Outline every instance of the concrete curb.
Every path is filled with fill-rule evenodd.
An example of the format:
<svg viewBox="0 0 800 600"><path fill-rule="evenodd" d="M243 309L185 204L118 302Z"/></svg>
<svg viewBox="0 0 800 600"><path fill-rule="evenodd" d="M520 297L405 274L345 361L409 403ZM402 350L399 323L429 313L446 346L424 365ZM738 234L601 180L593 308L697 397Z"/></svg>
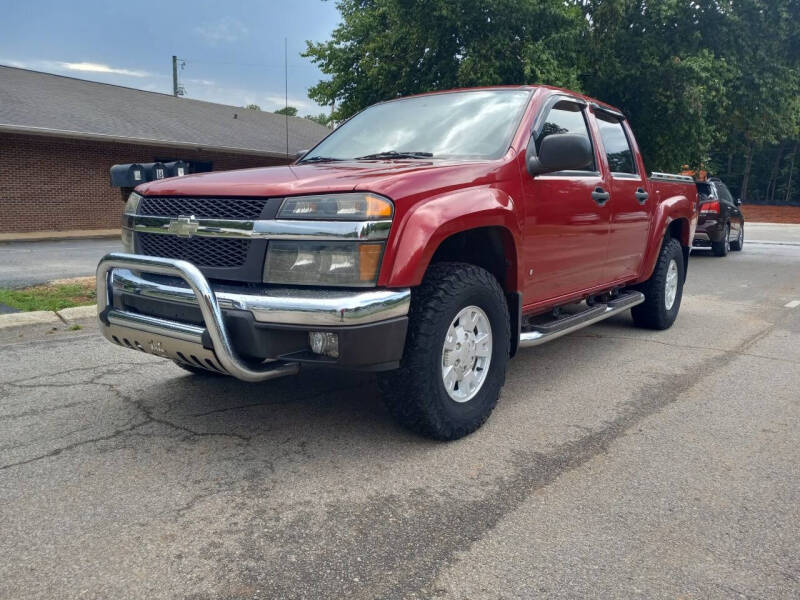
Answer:
<svg viewBox="0 0 800 600"><path fill-rule="evenodd" d="M87 305L85 306L80 306L63 309L54 313L66 323L70 323L77 320L82 320L96 317L97 313L97 305Z"/></svg>
<svg viewBox="0 0 800 600"><path fill-rule="evenodd" d="M29 312L23 312L0 315L0 329L33 325L53 325L51 326L63 325L63 321L58 316L55 312L47 311L33 311Z"/></svg>
<svg viewBox="0 0 800 600"><path fill-rule="evenodd" d="M82 321L95 318L97 314L97 305L87 305L68 308L56 312L48 311L38 311L22 312L0 315L0 329L29 326L44 325L58 326L66 324L72 324L78 321Z"/></svg>

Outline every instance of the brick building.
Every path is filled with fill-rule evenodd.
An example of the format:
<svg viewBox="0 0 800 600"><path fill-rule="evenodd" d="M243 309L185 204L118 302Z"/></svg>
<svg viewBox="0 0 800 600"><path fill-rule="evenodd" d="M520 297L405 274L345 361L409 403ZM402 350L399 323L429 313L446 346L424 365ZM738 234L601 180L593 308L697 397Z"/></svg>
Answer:
<svg viewBox="0 0 800 600"><path fill-rule="evenodd" d="M328 133L327 129L307 119L289 117L289 153L286 152L286 119L282 115L182 98L151 92L15 68L0 66L0 233L11 233L118 228L123 204L120 190L110 186L109 169L113 164L179 160L190 162L197 170L224 170L290 163L298 150L311 147Z"/></svg>

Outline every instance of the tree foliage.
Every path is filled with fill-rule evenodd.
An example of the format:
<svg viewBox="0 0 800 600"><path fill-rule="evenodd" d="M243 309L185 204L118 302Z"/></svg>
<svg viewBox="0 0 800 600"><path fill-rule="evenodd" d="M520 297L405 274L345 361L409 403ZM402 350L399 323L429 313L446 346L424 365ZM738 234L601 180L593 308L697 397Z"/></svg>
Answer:
<svg viewBox="0 0 800 600"><path fill-rule="evenodd" d="M320 113L316 115L305 115L304 118L315 122L323 126L328 127L332 127L333 123L331 116L324 113Z"/></svg>
<svg viewBox="0 0 800 600"><path fill-rule="evenodd" d="M287 106L278 110L274 111L274 114L286 115L291 116L297 116L298 112L297 108L293 106Z"/></svg>
<svg viewBox="0 0 800 600"><path fill-rule="evenodd" d="M342 20L327 42L308 42L306 53L328 77L309 90L310 97L323 105L335 105L334 120L342 120L376 101L432 90L493 84L549 84L580 91L620 107L630 118L648 166L654 170L680 170L683 166L702 167L727 179L734 193L753 199L800 200L800 175L794 173L794 191L790 185L794 168L800 170L800 160L794 161L800 130L800 0L514 0L338 0Z"/></svg>

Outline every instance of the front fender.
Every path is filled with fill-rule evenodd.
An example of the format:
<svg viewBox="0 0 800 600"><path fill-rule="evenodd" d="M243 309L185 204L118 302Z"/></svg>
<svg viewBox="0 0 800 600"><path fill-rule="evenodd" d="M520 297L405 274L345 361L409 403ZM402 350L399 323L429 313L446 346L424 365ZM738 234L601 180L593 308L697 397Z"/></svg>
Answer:
<svg viewBox="0 0 800 600"><path fill-rule="evenodd" d="M467 230L486 227L502 227L510 233L513 240L515 255L522 235L522 223L511 197L500 189L488 186L483 186L447 192L415 204L403 217L397 227L393 228L388 243L378 284L393 287L407 287L419 285L436 250L444 240L454 234ZM517 290L518 265L514 264L511 269L515 280L507 284Z"/></svg>
<svg viewBox="0 0 800 600"><path fill-rule="evenodd" d="M683 195L674 195L659 201L653 216L653 221L638 281L646 281L652 274L661 249L663 240L668 230L675 221L680 222L680 230L679 241L685 247L690 248L697 222L696 200ZM663 194L659 189L657 195Z"/></svg>

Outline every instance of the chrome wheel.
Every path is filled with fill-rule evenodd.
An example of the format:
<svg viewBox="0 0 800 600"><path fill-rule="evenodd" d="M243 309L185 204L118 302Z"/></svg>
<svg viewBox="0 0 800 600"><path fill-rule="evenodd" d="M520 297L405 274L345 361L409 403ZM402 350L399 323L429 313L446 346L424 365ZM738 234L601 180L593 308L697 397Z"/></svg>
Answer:
<svg viewBox="0 0 800 600"><path fill-rule="evenodd" d="M671 259L668 266L665 283L665 307L668 312L671 309L675 301L678 289L679 281L679 273L677 263L675 259Z"/></svg>
<svg viewBox="0 0 800 600"><path fill-rule="evenodd" d="M726 253L730 251L730 225L727 225L725 231L725 249Z"/></svg>
<svg viewBox="0 0 800 600"><path fill-rule="evenodd" d="M468 306L460 311L453 320L447 331L442 352L441 373L445 389L452 400L460 403L469 401L479 392L488 375L492 352L492 331L488 317L482 309L476 306Z"/></svg>

